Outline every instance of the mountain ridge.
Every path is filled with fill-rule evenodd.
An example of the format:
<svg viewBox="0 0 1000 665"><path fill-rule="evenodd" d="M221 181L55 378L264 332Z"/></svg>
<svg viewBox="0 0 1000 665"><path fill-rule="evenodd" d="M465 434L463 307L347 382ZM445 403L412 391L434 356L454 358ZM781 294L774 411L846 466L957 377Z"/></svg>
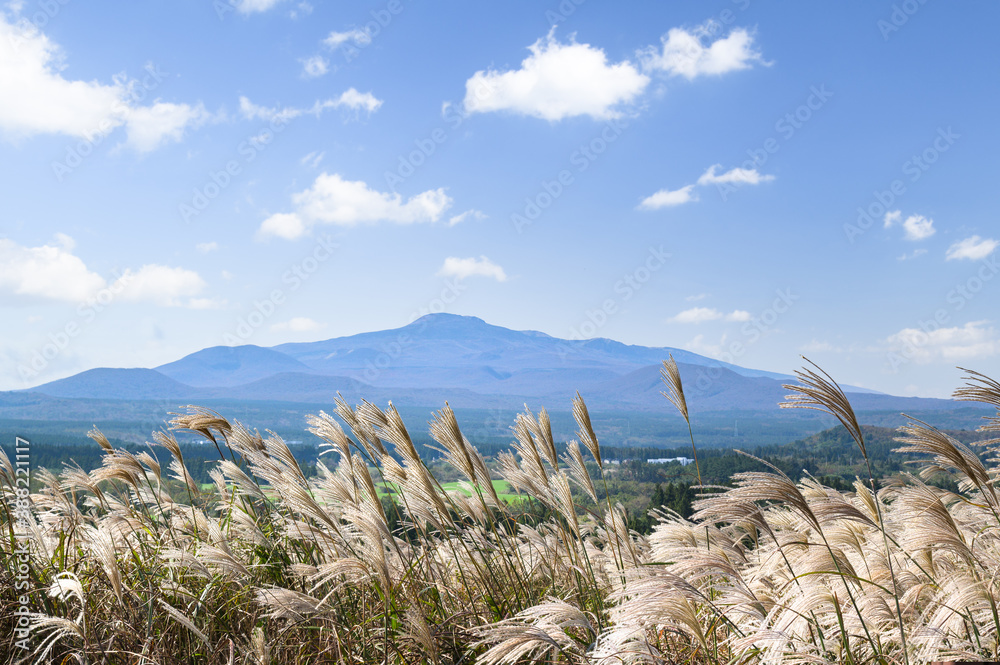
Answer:
<svg viewBox="0 0 1000 665"><path fill-rule="evenodd" d="M611 339L564 340L536 331L516 331L487 323L480 318L446 314L430 314L399 328L311 342L286 343L267 348L254 345L209 347L151 369L93 369L27 390L57 397L131 399L213 399L224 398L302 402L330 402L338 392L359 399L393 399L423 406L438 406L446 400L469 407L519 406L525 402L568 403L577 392L608 407L642 411L662 410L661 361L672 355L680 368L689 404L693 411L772 410L788 391L782 385L796 380L790 375L740 367L681 349L627 345ZM896 408L889 405L918 403L909 399L869 392L852 392L852 398L871 408ZM953 408L950 400L919 401L924 408Z"/></svg>

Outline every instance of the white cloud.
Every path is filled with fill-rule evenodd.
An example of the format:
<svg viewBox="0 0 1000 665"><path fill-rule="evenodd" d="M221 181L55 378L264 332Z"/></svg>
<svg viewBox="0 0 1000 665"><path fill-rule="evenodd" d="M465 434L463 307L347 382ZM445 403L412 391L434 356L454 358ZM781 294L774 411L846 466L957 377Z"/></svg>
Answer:
<svg viewBox="0 0 1000 665"><path fill-rule="evenodd" d="M799 351L806 353L831 352L840 352L842 349L826 341L822 341L814 339L809 342L800 346Z"/></svg>
<svg viewBox="0 0 1000 665"><path fill-rule="evenodd" d="M952 362L992 356L1000 352L1000 344L993 328L988 326L986 321L974 321L959 327L941 328L927 332L917 328L906 328L890 336L887 340L892 349L906 358L922 364L930 363L939 360Z"/></svg>
<svg viewBox="0 0 1000 665"><path fill-rule="evenodd" d="M695 307L683 311L668 320L674 323L697 324L717 320L723 320L731 322L740 322L750 320L751 316L749 312L742 310L735 310L729 314L725 314L714 308L700 307Z"/></svg>
<svg viewBox="0 0 1000 665"><path fill-rule="evenodd" d="M210 242L198 243L195 249L201 253L208 253L217 250L219 246L217 242Z"/></svg>
<svg viewBox="0 0 1000 665"><path fill-rule="evenodd" d="M691 295L686 297L685 300L689 302L695 302L700 301L708 297L708 293L701 293L699 294Z"/></svg>
<svg viewBox="0 0 1000 665"><path fill-rule="evenodd" d="M62 236L58 245L44 245L37 247L24 247L8 239L0 239L0 294L11 295L19 298L83 302L105 286L105 280L99 275L89 270L81 259L72 254L73 242L66 236Z"/></svg>
<svg viewBox="0 0 1000 665"><path fill-rule="evenodd" d="M911 260L923 255L927 253L928 250L920 248L915 250L909 254L905 253L896 258L901 261Z"/></svg>
<svg viewBox="0 0 1000 665"><path fill-rule="evenodd" d="M274 236L289 240L293 240L303 236L306 232L306 225L302 219L297 214L291 213L280 213L269 216L263 223L258 231L261 237Z"/></svg>
<svg viewBox="0 0 1000 665"><path fill-rule="evenodd" d="M293 195L292 199L296 212L276 214L264 221L260 229L261 236L273 235L287 239L295 239L305 234L310 226L316 224L329 224L348 227L385 222L404 224L437 222L452 203L452 199L446 195L443 188L422 192L404 201L400 195L381 192L372 189L362 181L351 181L343 179L339 174L328 174L323 172L309 189Z"/></svg>
<svg viewBox="0 0 1000 665"><path fill-rule="evenodd" d="M183 137L184 132L188 127L196 128L216 118L206 110L203 104L196 105L165 103L157 101L153 106L132 109L127 118L127 145L138 152L144 153L152 151L169 142L179 142Z"/></svg>
<svg viewBox="0 0 1000 665"><path fill-rule="evenodd" d="M271 331L288 332L312 332L326 326L308 317L294 317L287 321L276 323L271 326Z"/></svg>
<svg viewBox="0 0 1000 665"><path fill-rule="evenodd" d="M699 185L720 184L744 184L755 185L765 182L773 181L776 177L772 175L762 175L755 169L734 168L731 170L721 174L715 173L722 165L716 164L709 167L703 175L699 177L697 182Z"/></svg>
<svg viewBox="0 0 1000 665"><path fill-rule="evenodd" d="M243 14L248 14L268 11L284 0L239 0L235 5L238 11Z"/></svg>
<svg viewBox="0 0 1000 665"><path fill-rule="evenodd" d="M370 93L361 93L352 87L346 91L336 100L331 105L329 99L325 104L333 108L347 107L353 110L364 110L371 114L375 111L382 105L383 101L378 99Z"/></svg>
<svg viewBox="0 0 1000 665"><path fill-rule="evenodd" d="M502 267L493 263L485 256L481 255L479 259L450 257L446 258L442 267L437 274L444 277L455 277L460 280L472 276L478 276L491 277L500 282L506 281L507 276Z"/></svg>
<svg viewBox="0 0 1000 665"><path fill-rule="evenodd" d="M348 41L352 41L357 45L367 45L371 40L370 36L362 30L358 29L341 32L331 32L328 37L324 39L324 45L330 49L335 49Z"/></svg>
<svg viewBox="0 0 1000 665"><path fill-rule="evenodd" d="M126 270L121 279L125 286L120 296L124 301L149 301L162 306L180 306L182 297L194 296L201 292L205 286L204 280L194 271L153 264L143 265L138 271ZM203 308L196 299L195 304L196 308Z"/></svg>
<svg viewBox="0 0 1000 665"><path fill-rule="evenodd" d="M297 8L292 10L289 14L291 18L296 19L302 16L307 16L311 14L314 8L310 3L306 2L300 2L297 6Z"/></svg>
<svg viewBox="0 0 1000 665"><path fill-rule="evenodd" d="M984 239L977 235L975 235L955 243L950 246L946 253L946 260L959 260L963 259L972 260L978 260L983 259L990 255L1000 244L997 240L989 238Z"/></svg>
<svg viewBox="0 0 1000 665"><path fill-rule="evenodd" d="M684 346L687 350L707 356L717 358L722 355L727 336L723 334L718 345L706 342L704 334L697 335Z"/></svg>
<svg viewBox="0 0 1000 665"><path fill-rule="evenodd" d="M302 77L306 78L316 78L325 75L329 70L329 61L318 55L300 60L303 67Z"/></svg>
<svg viewBox="0 0 1000 665"><path fill-rule="evenodd" d="M698 196L691 193L695 185L688 185L676 190L660 190L646 198L639 204L639 208L645 210L654 210L662 208L680 205L692 201L698 201Z"/></svg>
<svg viewBox="0 0 1000 665"><path fill-rule="evenodd" d="M0 11L0 100L0 131L14 139L39 134L56 133L79 137L85 137L108 132L122 123L121 112L128 112L124 100L127 92L125 81L120 77L109 86L95 81L67 80L61 73L65 67L64 58L60 48L24 19L16 25L8 22L7 16Z"/></svg>
<svg viewBox="0 0 1000 665"><path fill-rule="evenodd" d="M83 261L72 253L74 243L68 236L57 234L58 245L45 245L38 247L24 247L8 239L0 239L0 294L31 300L52 300L68 302L84 302L94 297L103 289L108 288L114 297L127 301L151 301L161 305L181 305L179 298L196 295L204 288L205 282L197 273L186 269L155 265L145 265L137 271L127 270L110 286L103 277L88 269Z"/></svg>
<svg viewBox="0 0 1000 665"><path fill-rule="evenodd" d="M911 215L904 220L901 224L905 233L905 238L910 241L918 241L923 240L932 236L937 232L933 227L933 220L920 215ZM887 212L884 217L884 228L889 228L899 223L902 216L901 210Z"/></svg>
<svg viewBox="0 0 1000 665"><path fill-rule="evenodd" d="M245 96L240 97L240 111L246 119L259 119L274 122L286 122L306 114L320 117L324 111L330 109L345 108L356 111L364 110L371 114L377 110L383 102L370 93L361 93L352 87L345 91L337 99L317 100L310 108L302 108L288 107L282 108L261 106L253 103Z"/></svg>
<svg viewBox="0 0 1000 665"><path fill-rule="evenodd" d="M163 79L151 64L145 67L152 77L145 77L142 84L120 73L109 86L95 81L69 80L61 72L67 68L60 48L24 19L15 25L0 11L0 100L0 133L14 140L39 134L64 134L94 141L126 125L128 146L139 152L148 152L167 143L182 140L185 129L199 126L214 118L201 103L194 105L157 102L150 106L132 106L132 102L143 97Z"/></svg>
<svg viewBox="0 0 1000 665"><path fill-rule="evenodd" d="M471 219L478 220L483 220L488 218L488 216L479 210L471 209L454 216L449 219L449 226L453 226Z"/></svg>
<svg viewBox="0 0 1000 665"><path fill-rule="evenodd" d="M317 168L319 164L325 156L325 151L313 151L300 159L300 163L303 165L313 169Z"/></svg>
<svg viewBox="0 0 1000 665"><path fill-rule="evenodd" d="M651 47L641 55L643 64L648 70L659 70L684 77L690 80L702 75L719 75L732 71L748 69L756 62L766 65L755 45L753 35L744 28L735 28L727 37L718 39L706 46L704 39L718 29L718 24L711 21L690 31L679 28L671 29L662 40L662 50Z"/></svg>
<svg viewBox="0 0 1000 665"><path fill-rule="evenodd" d="M648 85L649 79L628 61L610 65L603 50L574 42L563 44L554 39L554 28L546 38L539 40L529 47L531 55L522 61L520 69L501 72L493 70L479 71L467 80L464 107L469 112L507 111L554 121L575 116L588 115L596 119L614 118L621 114L619 106L632 102Z"/></svg>

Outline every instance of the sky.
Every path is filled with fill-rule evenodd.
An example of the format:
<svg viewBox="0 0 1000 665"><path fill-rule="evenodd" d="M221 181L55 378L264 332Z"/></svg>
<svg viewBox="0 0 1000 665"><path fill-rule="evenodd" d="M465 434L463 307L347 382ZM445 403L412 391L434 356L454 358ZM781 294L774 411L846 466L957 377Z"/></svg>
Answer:
<svg viewBox="0 0 1000 665"><path fill-rule="evenodd" d="M960 365L1000 378L999 188L994 184L1000 140L996 3L868 0L833 3L765 3L760 0L481 2L270 0L137 0L128 3L22 0L0 5L0 273L0 390L24 389L95 367L154 367L209 346L317 340L402 326L431 311L477 316L492 324L572 339L605 337L631 344L678 347L748 367L791 373L809 357L841 382L901 395L947 397L961 382Z"/></svg>

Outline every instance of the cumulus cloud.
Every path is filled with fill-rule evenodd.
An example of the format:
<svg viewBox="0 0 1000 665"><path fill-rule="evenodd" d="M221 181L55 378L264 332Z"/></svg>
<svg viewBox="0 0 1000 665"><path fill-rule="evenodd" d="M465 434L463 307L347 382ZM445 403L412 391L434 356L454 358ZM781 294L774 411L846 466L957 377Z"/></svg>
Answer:
<svg viewBox="0 0 1000 665"><path fill-rule="evenodd" d="M950 246L946 252L946 260L981 260L993 253L996 248L1000 245L1000 241L989 238L982 238L976 234L970 237L955 243Z"/></svg>
<svg viewBox="0 0 1000 665"><path fill-rule="evenodd" d="M205 286L205 282L196 272L182 268L148 264L136 271L126 270L121 279L125 286L120 297L126 301L144 301L163 306L179 306L183 304L182 298L193 296L201 292Z"/></svg>
<svg viewBox="0 0 1000 665"><path fill-rule="evenodd" d="M308 317L293 317L292 319L274 324L270 327L272 331L283 332L291 332L295 333L316 331L324 327L324 325Z"/></svg>
<svg viewBox="0 0 1000 665"><path fill-rule="evenodd" d="M244 96L240 97L240 112L247 119L259 119L271 122L286 122L304 115L313 115L318 118L328 109L346 108L355 111L365 110L370 114L377 110L384 103L369 92L362 93L352 87L342 93L339 97L321 101L317 100L311 107L306 108L286 107L282 108L262 106L254 103Z"/></svg>
<svg viewBox="0 0 1000 665"><path fill-rule="evenodd" d="M9 239L0 239L0 293L26 300L52 300L72 302L83 302L105 286L105 280L99 275L89 270L81 259L72 254L73 242L66 236L62 236L57 244L48 244L37 247L24 247Z"/></svg>
<svg viewBox="0 0 1000 665"><path fill-rule="evenodd" d="M373 113L382 105L383 101L378 99L370 93L361 93L352 87L343 93L335 100L331 104L329 99L325 104L332 108L340 108L345 107L354 110L364 110L369 113Z"/></svg>
<svg viewBox="0 0 1000 665"><path fill-rule="evenodd" d="M340 32L333 31L324 39L323 44L328 48L333 50L352 40L357 45L367 45L371 40L370 36L362 30L358 29L352 29L352 30Z"/></svg>
<svg viewBox="0 0 1000 665"><path fill-rule="evenodd" d="M554 37L554 28L546 38L539 40L529 47L530 55L523 60L519 69L500 71L493 70L479 71L467 80L464 106L467 112L484 112L506 111L553 121L575 116L587 115L597 119L615 118L621 114L620 107L633 101L647 86L650 79L628 61L610 64L604 51L586 44L561 43Z"/></svg>
<svg viewBox="0 0 1000 665"><path fill-rule="evenodd" d="M384 222L404 224L437 222L452 203L452 199L446 195L443 188L423 192L405 200L397 193L387 193L374 190L362 181L351 181L343 179L339 174L328 174L324 172L316 180L310 188L292 196L295 212L274 214L264 221L260 229L261 236L275 236L287 239L295 239L305 234L313 224L328 224L347 227Z"/></svg>
<svg viewBox="0 0 1000 665"><path fill-rule="evenodd" d="M750 320L751 316L749 312L742 310L734 310L733 312L726 314L714 308L700 307L695 307L683 311L675 316L670 318L669 321L674 323L697 324L710 321L721 320L732 322L740 322Z"/></svg>
<svg viewBox="0 0 1000 665"><path fill-rule="evenodd" d="M5 14L0 13L0 100L0 131L13 138L28 137L39 134L64 134L76 137L89 137L101 130L107 131L122 124L121 111L126 108L127 83L120 77L109 85L93 81L67 80L61 73L65 65L65 58L59 47L24 19L16 24L10 22Z"/></svg>
<svg viewBox="0 0 1000 665"><path fill-rule="evenodd" d="M285 0L238 0L234 5L239 12L243 14L248 14L265 12L273 8Z"/></svg>
<svg viewBox="0 0 1000 665"><path fill-rule="evenodd" d="M59 47L40 31L24 19L15 24L4 14L0 12L0 100L0 133L14 140L41 134L61 134L92 140L110 133L124 125L127 133L126 145L139 152L148 152L168 143L180 141L186 129L197 127L214 118L200 103L194 105L168 103L157 100L152 106L135 106L134 102L140 98L134 89L141 84L121 74L114 77L110 85L94 81L71 80L64 77L65 59ZM144 96L163 78L153 65L147 65L142 85Z"/></svg>
<svg viewBox="0 0 1000 665"><path fill-rule="evenodd" d="M806 353L833 352L839 352L843 350L839 347L834 345L827 341L823 341L814 339L799 347L799 351Z"/></svg>
<svg viewBox="0 0 1000 665"><path fill-rule="evenodd" d="M259 230L259 235L262 237L274 236L288 240L294 240L303 236L307 230L306 224L300 216L294 213L277 213L264 220Z"/></svg>
<svg viewBox="0 0 1000 665"><path fill-rule="evenodd" d="M453 226L471 219L476 220L483 220L488 218L487 215L480 211L475 209L471 209L453 216L449 219L449 226Z"/></svg>
<svg viewBox="0 0 1000 665"><path fill-rule="evenodd" d="M902 214L901 210L897 210L887 212L884 217L884 228L890 228L898 224L903 227L906 239L910 241L919 241L933 236L936 232L933 226L933 220L920 215L911 215L901 222Z"/></svg>
<svg viewBox="0 0 1000 665"><path fill-rule="evenodd" d="M184 305L183 298L198 295L206 285L204 281L195 271L152 264L142 266L137 272L127 268L112 285L98 274L88 269L83 261L72 253L74 244L68 236L59 234L56 244L33 247L24 247L8 239L0 239L0 294L26 302L51 300L69 302L84 302L96 296L102 289L110 288L117 298L127 301L145 301L167 306Z"/></svg>
<svg viewBox="0 0 1000 665"><path fill-rule="evenodd" d="M480 259L451 257L446 258L442 267L437 274L444 277L455 277L460 280L473 276L491 277L499 282L506 281L507 276L503 268L489 260L486 256L480 256Z"/></svg>
<svg viewBox="0 0 1000 665"><path fill-rule="evenodd" d="M127 138L126 145L140 153L150 152L167 143L181 141L186 129L199 127L208 122L215 120L215 116L206 110L203 104L195 105L167 103L157 101L153 106L133 109L128 115L126 126Z"/></svg>
<svg viewBox="0 0 1000 665"><path fill-rule="evenodd" d="M755 169L734 168L722 174L717 174L717 170L721 168L721 164L716 164L709 167L703 175L697 181L699 185L720 184L742 184L755 185L765 182L773 181L776 178L772 175L762 175Z"/></svg>
<svg viewBox="0 0 1000 665"><path fill-rule="evenodd" d="M219 246L217 242L210 242L198 243L195 249L201 253L208 253L217 250Z"/></svg>
<svg viewBox="0 0 1000 665"><path fill-rule="evenodd" d="M691 193L695 185L688 185L676 190L660 190L641 201L639 208L645 210L653 210L680 205L692 201L698 201L697 195Z"/></svg>
<svg viewBox="0 0 1000 665"><path fill-rule="evenodd" d="M912 361L923 364L939 361L953 362L992 356L1000 352L1000 343L997 339L995 330L989 326L987 321L973 321L961 326L941 328L927 332L918 328L906 328L888 337L887 341L893 351Z"/></svg>
<svg viewBox="0 0 1000 665"><path fill-rule="evenodd" d="M764 182L770 182L776 178L772 175L761 174L755 169L734 168L724 173L717 173L722 165L716 164L709 167L697 180L696 184L688 185L676 190L663 189L642 200L638 207L641 210L654 210L678 205L699 200L697 194L693 192L695 186L724 185L757 185Z"/></svg>
<svg viewBox="0 0 1000 665"><path fill-rule="evenodd" d="M303 68L302 76L307 79L320 77L326 74L329 70L329 61L318 55L300 60Z"/></svg>
<svg viewBox="0 0 1000 665"><path fill-rule="evenodd" d="M720 75L728 72L749 69L755 63L767 65L754 42L754 36L744 28L736 28L725 37L706 44L706 39L719 29L719 24L711 21L690 31L680 28L671 29L661 40L663 46L659 49L651 47L642 54L642 63L649 70L659 70L691 80L701 75Z"/></svg>
<svg viewBox="0 0 1000 665"><path fill-rule="evenodd" d="M901 261L911 260L923 255L927 253L928 250L922 248L916 249L910 253L905 253L896 258Z"/></svg>

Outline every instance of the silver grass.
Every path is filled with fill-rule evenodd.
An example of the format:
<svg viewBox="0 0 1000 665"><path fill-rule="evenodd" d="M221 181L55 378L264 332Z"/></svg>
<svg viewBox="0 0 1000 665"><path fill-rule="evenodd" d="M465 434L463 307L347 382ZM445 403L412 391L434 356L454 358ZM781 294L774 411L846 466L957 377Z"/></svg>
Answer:
<svg viewBox="0 0 1000 665"><path fill-rule="evenodd" d="M853 408L840 386L825 372L809 360L805 359L815 370L806 368L795 372L800 385L783 385L785 389L793 391L779 406L783 408L801 408L822 411L830 414L837 418L848 431L859 447L863 456L867 458L866 446L861 428L854 413Z"/></svg>
<svg viewBox="0 0 1000 665"><path fill-rule="evenodd" d="M683 386L677 365L670 353L668 360L662 361L661 376L661 380L667 386L667 391L662 393L675 407L686 421L690 423L688 408L683 390Z"/></svg>
<svg viewBox="0 0 1000 665"><path fill-rule="evenodd" d="M590 452L599 466L603 466L600 448L597 437L593 429L588 409L582 397L578 392L573 400L573 414L579 428L577 432L577 436Z"/></svg>
<svg viewBox="0 0 1000 665"><path fill-rule="evenodd" d="M192 621L179 610L163 600L158 598L160 607L172 618L198 638L207 648L210 644L208 636L202 631L196 627Z"/></svg>
<svg viewBox="0 0 1000 665"><path fill-rule="evenodd" d="M587 470L578 442L572 439L567 445L567 453L562 457L570 471L570 476L580 488L584 490L596 505L598 501L596 490L591 477Z"/></svg>

